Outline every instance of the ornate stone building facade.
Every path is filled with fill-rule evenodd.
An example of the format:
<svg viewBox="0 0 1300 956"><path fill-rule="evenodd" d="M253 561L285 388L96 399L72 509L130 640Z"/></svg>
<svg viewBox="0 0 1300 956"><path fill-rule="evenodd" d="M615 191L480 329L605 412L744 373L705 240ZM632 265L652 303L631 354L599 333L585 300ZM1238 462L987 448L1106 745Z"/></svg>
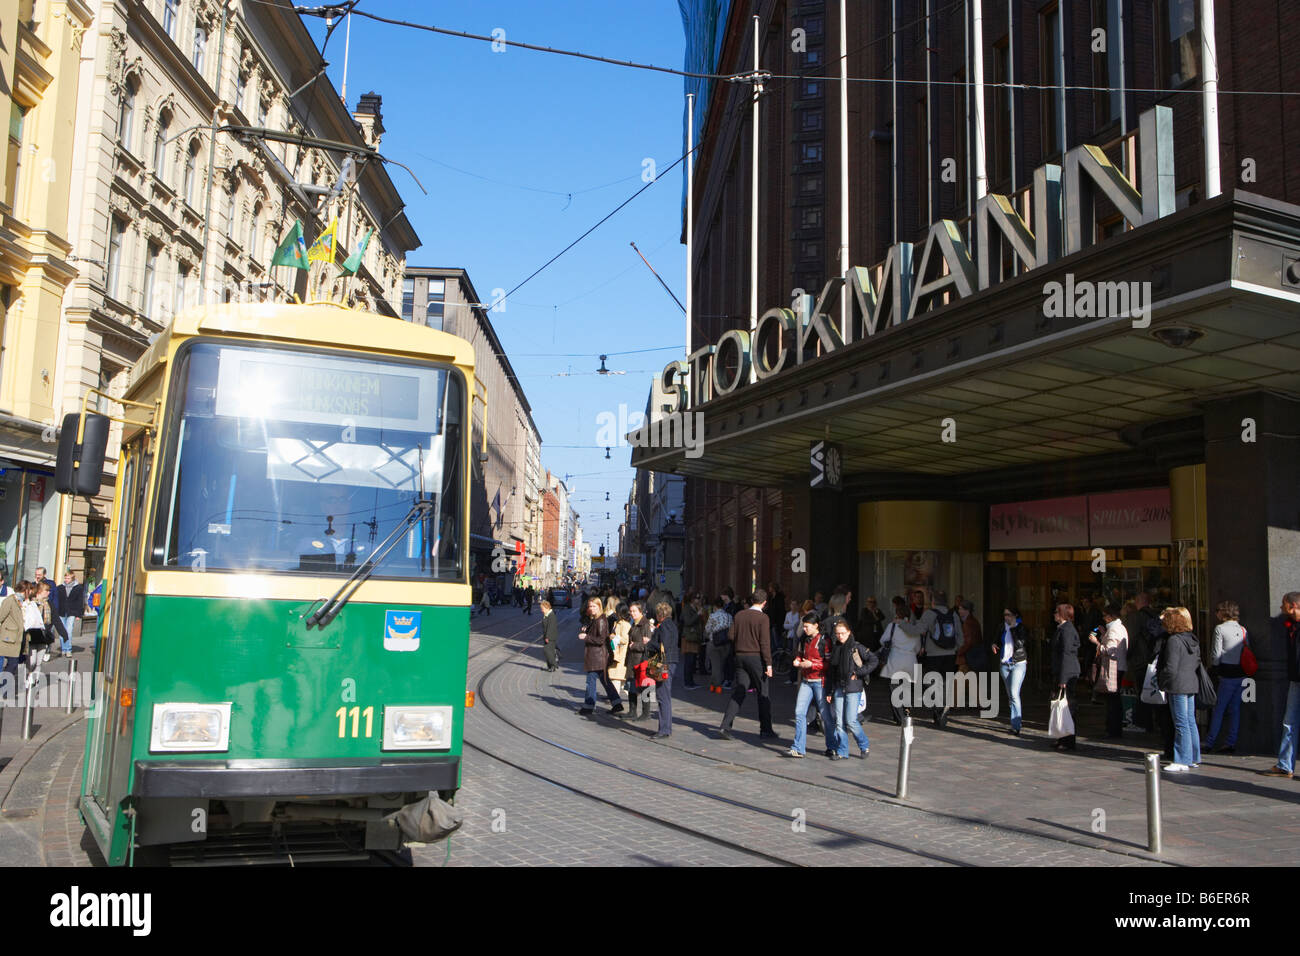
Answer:
<svg viewBox="0 0 1300 956"><path fill-rule="evenodd" d="M292 6L239 0L100 0L84 44L80 75L82 108L77 111L72 180L79 185L68 224L79 272L66 293L60 338L59 411L78 409L88 387L115 394L128 370L177 311L197 304L300 295L357 299L378 312L396 316L407 252L420 245L393 181L373 152L384 133L378 95L366 94L356 113L350 112L326 76L315 41ZM302 222L310 244L337 215L339 262L374 229L355 279L346 279L328 267L316 266L309 291L306 271L270 266L275 247L296 219ZM75 569L103 567L97 550L112 490L108 485L97 499L65 504L60 526L71 528L65 557ZM319 291L315 279L330 272Z"/></svg>
<svg viewBox="0 0 1300 956"><path fill-rule="evenodd" d="M38 565L52 569L59 542L57 497L52 488L54 416L59 404L56 385L62 298L76 271L68 228L68 206L77 184L70 174L74 145L74 120L78 105L78 66L93 13L79 0L6 0L0 3L0 105L8 120L7 152L0 174L0 314L4 315L0 359L0 570L10 577L31 576Z"/></svg>

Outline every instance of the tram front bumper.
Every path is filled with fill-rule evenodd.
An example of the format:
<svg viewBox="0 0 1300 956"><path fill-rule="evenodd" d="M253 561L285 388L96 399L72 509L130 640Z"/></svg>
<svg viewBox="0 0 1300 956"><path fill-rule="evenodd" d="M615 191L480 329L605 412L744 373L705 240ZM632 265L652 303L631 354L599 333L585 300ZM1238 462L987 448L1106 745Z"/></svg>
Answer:
<svg viewBox="0 0 1300 956"><path fill-rule="evenodd" d="M458 787L460 756L442 756L405 759L382 758L344 763L329 759L289 760L222 759L210 760L136 760L133 794L140 797L186 797L216 799L322 796L361 796L379 794L454 790Z"/></svg>

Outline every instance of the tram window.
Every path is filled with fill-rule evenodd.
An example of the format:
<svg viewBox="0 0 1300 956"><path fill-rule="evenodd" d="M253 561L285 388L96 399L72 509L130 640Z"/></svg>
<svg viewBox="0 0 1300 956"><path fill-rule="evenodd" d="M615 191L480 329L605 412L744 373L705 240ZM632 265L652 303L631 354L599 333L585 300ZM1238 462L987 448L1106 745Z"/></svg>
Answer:
<svg viewBox="0 0 1300 956"><path fill-rule="evenodd" d="M435 502L434 515L412 525L378 566L374 576L459 581L465 576L461 551L464 395L463 377L453 368L302 350L220 345L201 341L187 348L178 363L171 393L178 397L168 412L152 545L152 565L174 569L296 572L347 575L376 553L421 495Z"/></svg>

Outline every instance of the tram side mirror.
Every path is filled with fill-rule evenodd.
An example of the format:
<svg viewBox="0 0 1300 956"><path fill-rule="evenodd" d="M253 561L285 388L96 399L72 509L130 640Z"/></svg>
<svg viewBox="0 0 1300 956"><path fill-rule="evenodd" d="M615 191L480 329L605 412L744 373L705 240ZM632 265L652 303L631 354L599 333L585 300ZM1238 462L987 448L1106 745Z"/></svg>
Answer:
<svg viewBox="0 0 1300 956"><path fill-rule="evenodd" d="M81 443L77 441L80 417L76 412L65 415L59 439L55 473L55 490L61 494L94 495L100 492L111 422L107 416L91 413L86 414Z"/></svg>

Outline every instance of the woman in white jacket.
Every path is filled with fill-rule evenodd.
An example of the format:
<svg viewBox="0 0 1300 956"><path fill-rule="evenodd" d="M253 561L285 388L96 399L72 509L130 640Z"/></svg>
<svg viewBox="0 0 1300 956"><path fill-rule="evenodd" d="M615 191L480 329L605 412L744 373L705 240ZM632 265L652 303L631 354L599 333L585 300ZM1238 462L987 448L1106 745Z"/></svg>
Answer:
<svg viewBox="0 0 1300 956"><path fill-rule="evenodd" d="M911 686L918 663L918 654L922 649L923 630L909 619L905 611L906 605L894 600L895 617L885 628L881 642L881 649L887 659L881 674L891 681L891 709L896 723L901 725L903 717L910 715L909 707L895 707L895 701L911 701L913 692Z"/></svg>

